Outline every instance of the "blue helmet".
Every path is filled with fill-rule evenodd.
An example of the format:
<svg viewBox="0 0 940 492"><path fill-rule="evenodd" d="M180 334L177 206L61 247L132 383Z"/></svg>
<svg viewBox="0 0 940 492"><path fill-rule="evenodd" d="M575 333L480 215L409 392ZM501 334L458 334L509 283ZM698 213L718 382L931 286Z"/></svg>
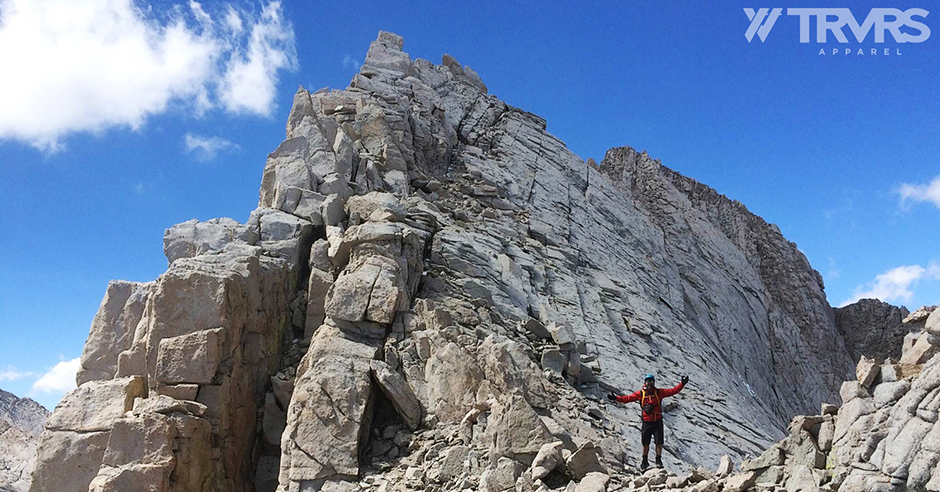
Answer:
<svg viewBox="0 0 940 492"><path fill-rule="evenodd" d="M644 379L644 381L649 380L655 380L655 378L653 374L647 374Z"/></svg>

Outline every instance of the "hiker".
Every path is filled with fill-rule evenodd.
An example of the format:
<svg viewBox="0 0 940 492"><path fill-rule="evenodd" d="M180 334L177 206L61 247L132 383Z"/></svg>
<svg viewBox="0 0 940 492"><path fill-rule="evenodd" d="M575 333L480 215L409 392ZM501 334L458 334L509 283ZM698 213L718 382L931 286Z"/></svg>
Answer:
<svg viewBox="0 0 940 492"><path fill-rule="evenodd" d="M661 399L672 396L680 392L689 381L688 376L682 376L680 384L670 389L659 389L655 387L655 377L651 374L647 374L644 380L644 385L642 389L630 395L617 395L613 393L608 393L608 399L615 402L626 403L637 401L642 405L642 421L641 438L643 450L643 456L640 468L644 472L649 466L648 456L650 440L655 436L656 450L655 464L658 468L663 466L661 457L664 440L664 429L662 419Z"/></svg>

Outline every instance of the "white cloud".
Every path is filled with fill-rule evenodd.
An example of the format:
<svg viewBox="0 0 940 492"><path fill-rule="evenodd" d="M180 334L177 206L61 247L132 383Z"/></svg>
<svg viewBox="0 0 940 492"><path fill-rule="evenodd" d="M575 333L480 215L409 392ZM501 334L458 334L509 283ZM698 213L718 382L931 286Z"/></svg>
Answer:
<svg viewBox="0 0 940 492"><path fill-rule="evenodd" d="M32 391L38 392L49 393L59 392L64 393L76 388L76 373L80 366L80 357L74 359L60 362L46 373L41 376L32 386Z"/></svg>
<svg viewBox="0 0 940 492"><path fill-rule="evenodd" d="M360 69L360 65L359 61L355 59L351 56L347 54L344 57L342 61L342 66L346 68L350 68L354 69L358 71Z"/></svg>
<svg viewBox="0 0 940 492"><path fill-rule="evenodd" d="M273 110L278 70L285 68L293 70L296 65L296 56L294 46L294 34L288 22L285 30L278 1L263 7L260 21L252 27L246 54L240 49L236 49L228 63L219 90L219 96L227 110L236 113L253 113L268 116Z"/></svg>
<svg viewBox="0 0 940 492"><path fill-rule="evenodd" d="M184 144L188 153L194 153L198 159L205 161L214 159L219 152L229 150L238 150L240 146L221 137L216 136L212 137L206 137L190 133L187 133L184 138Z"/></svg>
<svg viewBox="0 0 940 492"><path fill-rule="evenodd" d="M877 275L874 281L861 286L856 287L854 294L839 305L841 307L865 298L876 298L886 302L894 302L899 301L910 302L914 294L912 288L922 279L940 279L940 264L932 263L925 267L917 265L900 266Z"/></svg>
<svg viewBox="0 0 940 492"><path fill-rule="evenodd" d="M232 6L228 6L228 8L225 19L228 29L234 34L240 34L243 30L243 23L240 15Z"/></svg>
<svg viewBox="0 0 940 492"><path fill-rule="evenodd" d="M901 197L901 205L906 206L908 201L923 202L932 202L936 207L940 208L940 175L927 184L922 184L918 185L912 184L902 184L896 191Z"/></svg>
<svg viewBox="0 0 940 492"><path fill-rule="evenodd" d="M6 370L0 370L0 382L7 381L14 381L28 377L34 376L33 372L25 372L16 370L12 365L8 365Z"/></svg>
<svg viewBox="0 0 940 492"><path fill-rule="evenodd" d="M46 151L60 150L63 136L78 132L101 132L113 127L142 128L148 117L165 111L172 106L197 116L218 105L231 112L269 116L274 106L274 93L279 70L296 67L293 28L282 16L279 1L263 6L260 15L241 14L230 8L218 12L219 23L197 1L171 8L165 13L153 12L150 6L138 5L132 0L0 0L0 66L7 75L0 78L0 139L19 140Z"/></svg>

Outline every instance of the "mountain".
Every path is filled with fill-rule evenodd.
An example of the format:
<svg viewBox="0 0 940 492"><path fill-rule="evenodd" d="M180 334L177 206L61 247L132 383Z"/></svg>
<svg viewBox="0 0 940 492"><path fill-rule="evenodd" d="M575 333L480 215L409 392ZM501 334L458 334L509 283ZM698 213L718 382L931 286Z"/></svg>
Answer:
<svg viewBox="0 0 940 492"><path fill-rule="evenodd" d="M47 410L34 400L27 398L19 398L8 392L0 390L0 491L19 492L29 490L30 476L35 463L36 446L45 421L49 414Z"/></svg>
<svg viewBox="0 0 940 492"><path fill-rule="evenodd" d="M693 382L663 404L667 426L666 467L706 466L757 455L786 436L792 418L838 401L841 382L852 377L857 364L827 302L822 279L795 245L746 207L628 147L610 149L600 164L583 161L546 130L546 120L493 97L474 70L445 55L440 65L408 56L400 36L381 31L346 90L296 91L285 137L263 165L258 207L244 224L226 218L175 224L163 236L169 269L152 283L111 282L95 318L82 355L77 388L63 399L45 425L31 490L273 491L438 489L527 490L574 487L581 491L632 472L638 461L639 407L607 403L606 394L637 391L646 373L654 373L661 387L672 387L687 373Z"/></svg>
<svg viewBox="0 0 940 492"><path fill-rule="evenodd" d="M855 303L834 309L836 324L846 343L847 348L855 361L864 356L881 359L890 358L896 360L900 359L904 337L912 331L912 326L903 322L910 313L906 308L894 306L877 299L861 299Z"/></svg>

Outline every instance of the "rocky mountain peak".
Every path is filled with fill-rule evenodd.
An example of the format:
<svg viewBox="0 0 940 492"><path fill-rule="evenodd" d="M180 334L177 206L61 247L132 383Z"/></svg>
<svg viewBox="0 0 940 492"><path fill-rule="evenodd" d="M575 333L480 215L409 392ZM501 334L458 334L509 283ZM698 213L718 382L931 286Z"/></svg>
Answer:
<svg viewBox="0 0 940 492"><path fill-rule="evenodd" d="M735 202L626 146L610 150L599 166L584 162L547 130L544 118L511 106L489 93L476 71L445 54L440 65L408 56L400 36L381 31L347 89L297 90L286 126L286 137L263 163L258 207L244 224L227 218L176 224L163 235L168 270L151 283L111 282L93 323L81 359L78 388L64 398L45 426L31 491L120 491L146 486L155 491L473 490L600 490L633 476L638 460L639 407L607 403L606 394L636 391L645 373L655 373L660 385L669 388L689 373L693 382L663 405L668 431L666 467L716 466L756 456L788 434L787 422L839 398L839 386L856 368L825 297L820 276L780 231Z"/></svg>

